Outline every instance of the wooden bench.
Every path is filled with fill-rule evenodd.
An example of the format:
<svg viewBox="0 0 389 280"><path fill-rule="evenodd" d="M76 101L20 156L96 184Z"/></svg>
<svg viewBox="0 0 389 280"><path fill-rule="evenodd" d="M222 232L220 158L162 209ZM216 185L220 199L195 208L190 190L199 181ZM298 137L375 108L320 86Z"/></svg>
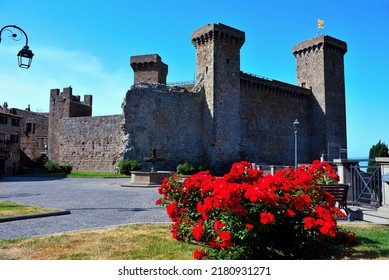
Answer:
<svg viewBox="0 0 389 280"><path fill-rule="evenodd" d="M349 217L349 213L347 205L347 197L349 186L350 185L344 184L336 184L332 185L321 185L319 186L330 194L334 196L334 202L339 204L339 208L344 209L346 213L347 217Z"/></svg>

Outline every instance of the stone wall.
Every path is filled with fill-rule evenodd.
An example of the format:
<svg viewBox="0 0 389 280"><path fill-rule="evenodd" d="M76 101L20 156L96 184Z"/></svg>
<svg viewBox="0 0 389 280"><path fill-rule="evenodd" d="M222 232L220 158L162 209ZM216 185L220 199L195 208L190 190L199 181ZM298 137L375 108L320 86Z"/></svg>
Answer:
<svg viewBox="0 0 389 280"><path fill-rule="evenodd" d="M73 164L73 171L108 172L117 172L117 166L120 159L122 159L121 155L124 138L124 134L122 129L123 123L123 115L111 115L109 116L85 117L65 118L61 120L62 126L62 130L60 134L59 155L59 162Z"/></svg>
<svg viewBox="0 0 389 280"><path fill-rule="evenodd" d="M251 162L270 164L279 164L294 165L295 144L293 123L295 119L299 119L300 125L298 131L298 163L310 163L313 158L318 158L320 154L314 155L311 154L311 129L312 125L311 116L311 93L309 90L284 83L278 81L265 79L242 73L241 76L241 90L242 94L241 105L241 130L242 138L241 145L242 157Z"/></svg>
<svg viewBox="0 0 389 280"><path fill-rule="evenodd" d="M157 157L163 158L163 161L156 164L156 169L175 170L178 164L188 162L193 164L204 163L203 145L202 138L203 102L201 92L190 92L184 88L176 87L171 87L160 84L151 84L141 83L135 85L127 92L122 106L125 120L126 141L124 153L125 157L132 158L143 162L144 169L150 169L150 164L144 161L144 157L149 157L153 148L157 149Z"/></svg>
<svg viewBox="0 0 389 280"><path fill-rule="evenodd" d="M17 115L22 117L20 127L20 145L21 155L20 164L27 167L34 166L34 162L40 157L47 154L48 142L48 114L37 113L35 112L31 112L29 108L25 109L27 110L15 109Z"/></svg>

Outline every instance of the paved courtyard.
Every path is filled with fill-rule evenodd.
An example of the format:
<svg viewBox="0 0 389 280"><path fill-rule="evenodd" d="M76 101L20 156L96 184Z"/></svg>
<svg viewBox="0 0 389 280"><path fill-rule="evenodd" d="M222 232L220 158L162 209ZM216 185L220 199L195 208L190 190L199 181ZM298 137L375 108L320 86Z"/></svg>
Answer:
<svg viewBox="0 0 389 280"><path fill-rule="evenodd" d="M165 208L155 205L155 202L159 197L156 187L150 188L120 187L128 183L128 179L121 179L51 178L11 177L0 180L0 200L5 200L32 205L42 206L71 211L71 215L56 216L6 222L0 223L0 240L5 239L43 235L71 231L75 231L135 223L150 222L170 222L167 216Z"/></svg>

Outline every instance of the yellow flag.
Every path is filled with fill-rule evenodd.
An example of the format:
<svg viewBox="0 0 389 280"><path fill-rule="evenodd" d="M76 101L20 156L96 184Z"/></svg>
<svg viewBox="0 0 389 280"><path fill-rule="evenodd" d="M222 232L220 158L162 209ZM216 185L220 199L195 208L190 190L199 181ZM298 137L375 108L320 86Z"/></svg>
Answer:
<svg viewBox="0 0 389 280"><path fill-rule="evenodd" d="M324 29L324 25L325 21L323 20L318 19L318 28L320 29Z"/></svg>

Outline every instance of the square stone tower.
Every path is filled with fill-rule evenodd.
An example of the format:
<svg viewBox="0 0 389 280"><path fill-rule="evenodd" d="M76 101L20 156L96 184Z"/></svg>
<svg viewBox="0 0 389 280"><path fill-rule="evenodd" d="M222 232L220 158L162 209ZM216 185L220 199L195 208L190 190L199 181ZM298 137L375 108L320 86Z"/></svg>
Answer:
<svg viewBox="0 0 389 280"><path fill-rule="evenodd" d="M347 158L347 146L346 123L345 87L344 68L344 56L347 51L347 43L329 36L321 35L306 41L304 41L293 47L293 53L296 59L296 63L297 85L311 90L314 97L312 100L312 151L314 157L318 158L320 154L323 154L325 160L332 160L335 158Z"/></svg>
<svg viewBox="0 0 389 280"><path fill-rule="evenodd" d="M58 161L59 159L60 141L62 129L62 124L61 119L66 118L88 116L92 116L92 95L84 95L84 101L80 101L80 96L75 96L72 94L72 90L71 86L63 89L62 93L59 89L50 89L50 106L49 117L48 140L48 159Z"/></svg>
<svg viewBox="0 0 389 280"><path fill-rule="evenodd" d="M146 55L131 56L130 60L130 64L134 71L134 84L142 82L149 83L155 83L166 84L166 80L168 72L168 65L162 62L161 57L157 54L150 54Z"/></svg>
<svg viewBox="0 0 389 280"><path fill-rule="evenodd" d="M216 170L224 170L230 167L233 162L240 159L240 143L241 139L240 128L240 50L245 41L245 33L241 31L219 23L220 24L208 24L193 32L192 37L192 42L196 49L196 83L202 83L204 87L206 102L204 112L204 128L203 139L205 155L208 157L208 163Z"/></svg>

